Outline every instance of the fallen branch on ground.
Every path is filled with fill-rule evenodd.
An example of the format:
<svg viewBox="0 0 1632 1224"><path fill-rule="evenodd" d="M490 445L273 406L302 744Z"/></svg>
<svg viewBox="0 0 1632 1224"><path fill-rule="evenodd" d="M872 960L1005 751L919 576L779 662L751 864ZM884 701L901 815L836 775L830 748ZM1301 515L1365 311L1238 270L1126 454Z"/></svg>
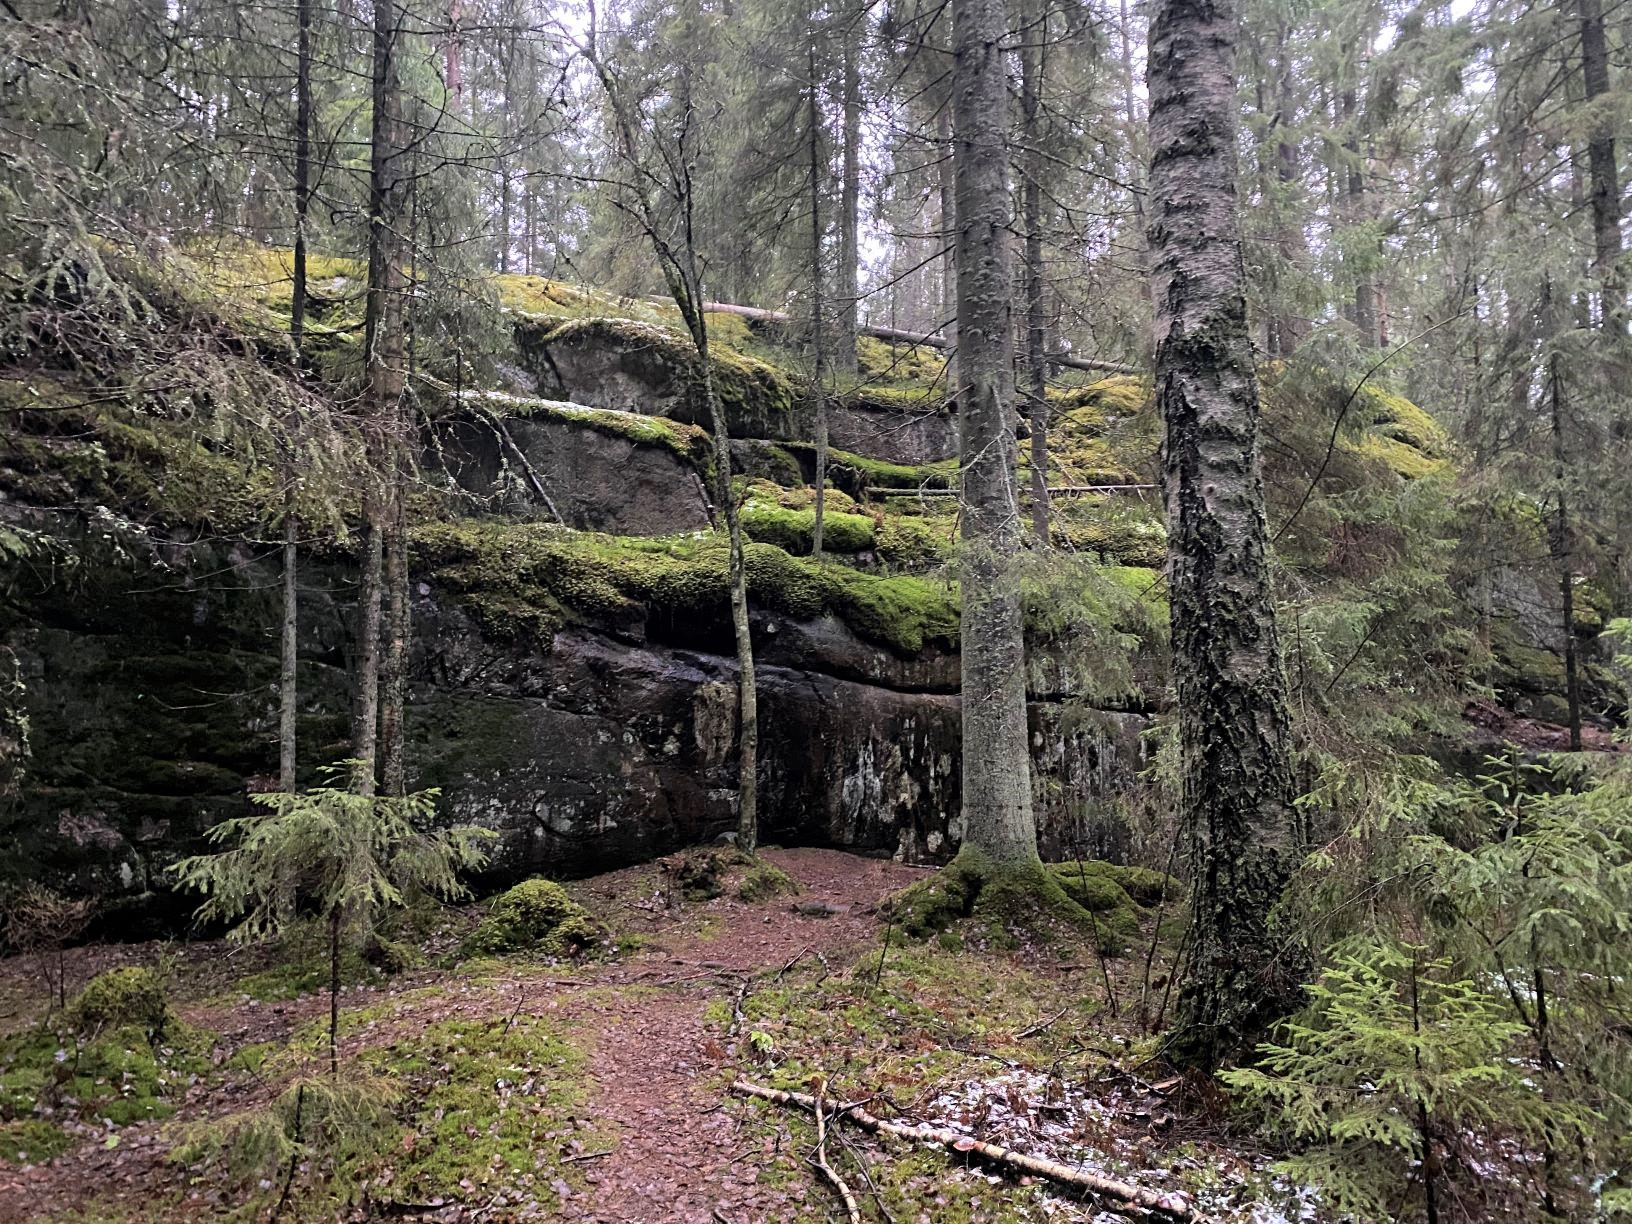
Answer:
<svg viewBox="0 0 1632 1224"><path fill-rule="evenodd" d="M818 1097L813 1100L817 1131L817 1145L811 1161L835 1189L842 1201L850 1224L860 1224L861 1216L859 1204L850 1188L828 1162L826 1156L826 1131L823 1101Z"/></svg>
<svg viewBox="0 0 1632 1224"><path fill-rule="evenodd" d="M877 1118L857 1104L840 1106L831 1112L835 1118L846 1118L870 1133L891 1135L914 1142L939 1144L955 1151L971 1153L996 1165L1087 1191L1125 1207L1137 1208L1190 1224L1208 1224L1211 1219L1175 1194L1166 1194L974 1139L957 1131L923 1124L910 1124ZM732 1092L815 1113L821 1108L815 1098L807 1094L780 1090L737 1079L731 1086Z"/></svg>

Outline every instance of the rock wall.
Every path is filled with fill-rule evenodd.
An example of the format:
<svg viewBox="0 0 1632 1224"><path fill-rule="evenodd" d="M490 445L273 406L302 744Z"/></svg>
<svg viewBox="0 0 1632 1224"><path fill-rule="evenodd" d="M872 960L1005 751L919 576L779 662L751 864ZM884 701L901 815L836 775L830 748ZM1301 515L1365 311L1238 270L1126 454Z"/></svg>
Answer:
<svg viewBox="0 0 1632 1224"><path fill-rule="evenodd" d="M698 471L673 451L583 424L544 415L508 417L502 423L476 414L440 424L425 467L443 470L485 510L517 517L556 518L576 529L624 535L659 535L710 529L710 501Z"/></svg>
<svg viewBox="0 0 1632 1224"><path fill-rule="evenodd" d="M205 540L112 541L80 519L83 561L71 575L43 575L18 601L27 615L4 630L3 643L21 660L34 753L23 800L0 814L8 871L100 894L128 932L177 921L186 904L167 893L164 866L199 847L206 827L247 807L246 790L269 787L275 767L278 572L275 558ZM569 876L630 864L734 827L734 661L714 633L676 625L668 640L631 639L587 628L562 629L548 642L497 640L429 583L417 581L410 729L416 786L440 786L445 820L485 824L501 833L491 884L538 873ZM859 639L837 620L800 622L759 613L763 837L769 842L829 844L916 861L944 861L958 846L960 787L955 655L906 659ZM1031 711L1046 851L1081 843L1098 853L1117 844L1121 804L1141 763L1140 715L1096 713L1042 701ZM310 559L302 574L301 758L308 767L344 756L352 585L348 559Z"/></svg>

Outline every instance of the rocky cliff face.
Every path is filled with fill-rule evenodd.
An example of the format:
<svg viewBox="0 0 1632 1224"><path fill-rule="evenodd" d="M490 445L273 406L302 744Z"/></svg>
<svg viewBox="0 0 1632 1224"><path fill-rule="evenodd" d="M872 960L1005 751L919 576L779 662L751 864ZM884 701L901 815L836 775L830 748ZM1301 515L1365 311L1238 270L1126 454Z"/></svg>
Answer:
<svg viewBox="0 0 1632 1224"><path fill-rule="evenodd" d="M164 866L197 847L207 826L244 810L246 791L269 786L275 767L277 559L250 548L174 534L138 548L106 539L88 522L58 520L53 528L80 543L83 560L71 574L38 573L23 597L30 616L4 633L23 665L34 748L27 792L2 831L21 870L99 894L132 923L176 920L180 905L165 893ZM737 784L733 751L735 664L717 621L600 631L574 624L540 637L495 633L427 573L415 580L416 644L410 722L417 785L442 787L445 820L481 824L501 832L493 883L539 873L582 874L640 861L731 829ZM754 619L761 648L762 805L768 842L837 845L921 863L946 859L959 843L957 658L932 649L910 658L865 640L832 615L805 621L760 610ZM1052 699L1031 710L1047 849L1115 852L1124 802L1142 761L1141 714L1094 712ZM351 655L351 563L338 555L309 566L302 579L302 737L312 760L344 755L347 662Z"/></svg>

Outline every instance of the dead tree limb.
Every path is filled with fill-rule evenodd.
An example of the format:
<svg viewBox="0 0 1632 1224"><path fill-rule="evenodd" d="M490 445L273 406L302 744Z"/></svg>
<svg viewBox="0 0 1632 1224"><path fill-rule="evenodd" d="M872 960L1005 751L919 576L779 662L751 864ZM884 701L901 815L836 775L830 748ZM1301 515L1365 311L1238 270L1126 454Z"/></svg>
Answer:
<svg viewBox="0 0 1632 1224"><path fill-rule="evenodd" d="M857 1104L837 1106L830 1116L849 1120L869 1133L891 1135L913 1142L941 1145L955 1151L970 1153L1003 1168L1048 1179L1059 1184L1081 1189L1109 1201L1115 1210L1130 1208L1151 1212L1187 1224L1212 1224L1211 1218L1193 1207L1177 1194L1166 1194L974 1139L951 1129L879 1119ZM816 1099L808 1094L779 1090L737 1078L730 1087L734 1093L816 1113L820 1107Z"/></svg>
<svg viewBox="0 0 1632 1224"><path fill-rule="evenodd" d="M832 1167L826 1157L826 1130L823 1101L818 1097L813 1100L817 1131L817 1143L812 1162L834 1188L842 1200L849 1224L860 1224L862 1218L859 1205L851 1189Z"/></svg>

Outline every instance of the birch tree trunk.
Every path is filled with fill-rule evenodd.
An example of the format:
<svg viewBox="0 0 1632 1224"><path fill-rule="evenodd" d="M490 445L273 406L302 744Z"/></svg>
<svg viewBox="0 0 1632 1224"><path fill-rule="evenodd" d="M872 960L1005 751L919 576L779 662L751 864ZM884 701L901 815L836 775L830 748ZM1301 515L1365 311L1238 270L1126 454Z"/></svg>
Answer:
<svg viewBox="0 0 1632 1224"><path fill-rule="evenodd" d="M1267 535L1259 452L1259 398L1247 323L1237 197L1235 45L1239 12L1235 0L1155 0L1148 42L1151 141L1150 226L1156 330L1155 387L1165 425L1164 472L1168 522L1172 642L1182 769L1181 819L1189 854L1193 910L1191 974L1181 994L1176 1057L1210 1068L1298 1001L1298 973L1274 939L1268 918L1293 866L1294 830L1287 705L1267 563Z"/></svg>
<svg viewBox="0 0 1632 1224"><path fill-rule="evenodd" d="M953 0L953 108L959 404L961 419L961 680L964 849L1002 869L1038 863L1031 790L1020 594L1014 565L1021 542L1014 432L1010 295L1007 86L1002 46L1006 18L1001 0Z"/></svg>

